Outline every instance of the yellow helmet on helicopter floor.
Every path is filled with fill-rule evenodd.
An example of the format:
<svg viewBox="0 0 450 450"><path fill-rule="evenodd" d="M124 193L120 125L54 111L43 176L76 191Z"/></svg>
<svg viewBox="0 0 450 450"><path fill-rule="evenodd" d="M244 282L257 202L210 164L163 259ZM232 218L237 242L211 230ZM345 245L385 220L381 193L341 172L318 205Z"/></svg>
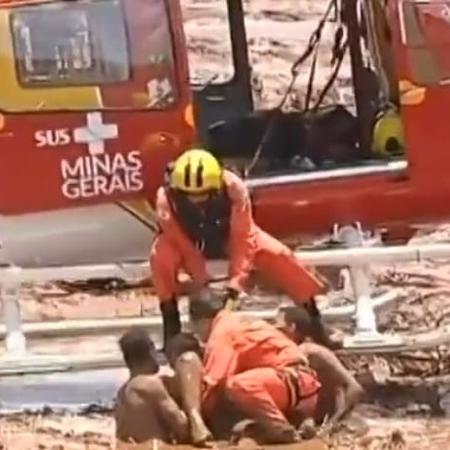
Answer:
<svg viewBox="0 0 450 450"><path fill-rule="evenodd" d="M219 190L222 186L222 168L218 160L209 152L203 149L191 149L180 155L173 165L169 178L171 187L187 194L200 194L215 190Z"/></svg>
<svg viewBox="0 0 450 450"><path fill-rule="evenodd" d="M378 114L373 130L372 143L373 150L376 155L380 157L402 154L404 149L405 140L402 120L397 108L392 106Z"/></svg>

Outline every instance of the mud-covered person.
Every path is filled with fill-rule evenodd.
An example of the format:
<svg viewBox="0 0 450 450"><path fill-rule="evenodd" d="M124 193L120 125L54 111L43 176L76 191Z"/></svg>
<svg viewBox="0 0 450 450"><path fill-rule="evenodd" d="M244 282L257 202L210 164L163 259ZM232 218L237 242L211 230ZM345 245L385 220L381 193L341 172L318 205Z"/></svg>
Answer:
<svg viewBox="0 0 450 450"><path fill-rule="evenodd" d="M170 365L176 374L174 379L167 378L165 383L169 388L172 394L187 415L190 441L193 445L202 446L212 439L212 435L209 429L206 425L201 415L201 393L202 373L203 369L202 362L202 350L199 342L191 333L179 333L170 339L167 343L165 352Z"/></svg>
<svg viewBox="0 0 450 450"><path fill-rule="evenodd" d="M294 307L281 308L276 319L276 326L299 345L299 350L306 356L311 367L317 372L321 386L315 420L320 423L326 416L330 426L345 418L361 400L364 393L363 388L331 350L314 342L315 332L310 315L306 313L304 308Z"/></svg>
<svg viewBox="0 0 450 450"><path fill-rule="evenodd" d="M192 333L179 333L168 342L166 353L169 362L175 373L175 379L169 376L165 382L173 396L186 412L190 424L191 442L195 445L203 444L213 437L217 440L225 440L229 438L234 427L243 417L224 395L219 400L215 409L202 420L201 396L202 386L198 386L198 380L202 380L203 374L202 358L204 353L199 341Z"/></svg>
<svg viewBox="0 0 450 450"><path fill-rule="evenodd" d="M118 390L114 411L114 416L116 427L116 438L123 443L142 443L153 439L157 439L169 443L183 443L189 441L189 428L187 416L171 396L163 381L162 377L158 374L159 367L156 357L155 346L144 329L132 328L123 335L119 341L119 345L130 374L128 381Z"/></svg>

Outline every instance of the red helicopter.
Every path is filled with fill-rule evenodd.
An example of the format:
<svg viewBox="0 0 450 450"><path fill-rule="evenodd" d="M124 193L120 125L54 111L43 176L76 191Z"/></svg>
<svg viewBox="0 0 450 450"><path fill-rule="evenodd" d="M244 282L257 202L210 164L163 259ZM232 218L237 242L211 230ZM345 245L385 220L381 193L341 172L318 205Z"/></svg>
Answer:
<svg viewBox="0 0 450 450"><path fill-rule="evenodd" d="M450 184L447 174L450 155L446 149L450 128L445 125L449 62L447 52L450 41L449 4L441 1L373 1L343 0L339 6L340 27L335 54L338 66L347 47L350 53L356 106L349 133L355 135L350 159L330 158L330 152L312 165L310 158L290 147L287 162L263 149L280 117L301 126L307 138L299 144L311 143L311 127L316 127L316 136L330 132L325 119L340 109L306 111L298 115L282 112L280 108L263 113L254 111L246 33L242 0L226 0L230 30L234 76L226 82L190 86L182 13L179 0L0 0L0 238L2 242L0 263L26 266L90 264L146 260L153 226L152 204L157 187L162 183L166 165L189 146L201 141L213 146L217 130L227 130L230 123L245 119L264 126L253 143L242 145L242 155L221 153L221 158L226 162L257 169L244 171L253 196L256 221L265 229L283 239L328 234L333 226L358 222L367 230L386 230L386 241L407 240L415 230L415 225L449 219ZM402 128L402 152L376 151L374 143L381 104L395 105L399 112L393 123ZM325 16L299 62L314 53ZM365 63L363 48L371 52L371 67ZM341 142L327 143L330 148L340 148ZM376 90L366 88L369 78Z"/></svg>

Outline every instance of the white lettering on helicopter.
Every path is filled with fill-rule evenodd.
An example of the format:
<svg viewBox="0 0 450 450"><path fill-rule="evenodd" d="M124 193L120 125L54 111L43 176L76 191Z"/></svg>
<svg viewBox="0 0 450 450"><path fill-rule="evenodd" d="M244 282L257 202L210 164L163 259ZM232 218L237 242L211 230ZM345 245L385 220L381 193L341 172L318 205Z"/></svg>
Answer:
<svg viewBox="0 0 450 450"><path fill-rule="evenodd" d="M72 160L65 159L61 161L61 174L63 179L62 192L65 197L73 200L81 198L90 198L98 196L110 196L114 194L140 191L144 186L142 175L142 162L140 152L136 150L125 153L112 153L105 150L105 140L117 139L118 135L118 126L114 124L104 124L101 113L95 112L87 114L87 126L75 129L73 134L74 142L88 145L88 154Z"/></svg>
<svg viewBox="0 0 450 450"><path fill-rule="evenodd" d="M34 136L36 141L36 146L39 148L46 147L51 147L62 146L70 144L71 140L71 134L69 129L65 128L64 129L46 130L42 130L36 131Z"/></svg>
<svg viewBox="0 0 450 450"><path fill-rule="evenodd" d="M66 160L61 161L61 174L63 178L62 192L65 197L73 200L81 198L90 198L102 195L107 196L117 193L133 192L140 191L144 186L142 175L142 161L140 156L140 152L136 150L126 154L118 153L113 154L107 153L99 155L89 155L79 157L72 161Z"/></svg>

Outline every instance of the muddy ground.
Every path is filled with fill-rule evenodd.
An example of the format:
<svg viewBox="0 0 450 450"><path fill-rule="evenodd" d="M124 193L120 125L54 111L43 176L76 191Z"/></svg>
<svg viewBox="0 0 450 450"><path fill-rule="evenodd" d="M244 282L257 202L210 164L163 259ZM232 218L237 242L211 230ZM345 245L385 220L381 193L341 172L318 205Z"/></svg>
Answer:
<svg viewBox="0 0 450 450"><path fill-rule="evenodd" d="M417 450L446 450L450 448L450 433L449 428L450 420L434 418L393 417L391 412L371 406L359 409L365 421L363 427L359 422L331 438L317 439L308 443L292 446L275 446L276 450L324 450L328 449L351 450L398 450L402 449ZM156 443L149 443L145 445L132 447L118 446L114 441L114 423L109 415L93 413L82 416L65 416L61 415L33 416L23 414L0 419L0 441L3 449L20 450L95 450L128 448L153 450L170 447ZM255 450L256 446L250 442L244 443L239 446L242 450ZM175 449L186 450L186 447L171 447Z"/></svg>
<svg viewBox="0 0 450 450"><path fill-rule="evenodd" d="M289 79L289 66L303 49L328 2L323 0L244 0L256 101L258 107L272 107L278 102ZM380 397L378 402L362 405L345 429L323 443L312 443L304 449L316 450L331 448L346 450L450 449L450 411L448 405L441 405L440 418L427 402L409 402L403 398L400 406ZM378 316L381 331L411 332L431 329L450 322L450 261L424 261L420 264L404 264L374 267L374 278L380 286L401 286L408 292L405 300L386 309ZM22 316L28 321L86 318L128 317L157 314L157 305L151 286L144 283L143 287L105 292L105 286L55 284L24 286L21 295ZM110 414L90 413L76 416L57 414L28 415L24 413L18 415L0 418L0 448L15 450L60 449L111 449L116 447L113 441L114 427ZM223 81L231 76L226 20L225 0L183 0L183 10L190 54L192 80L202 84L213 76L218 75L217 81ZM357 374L369 369L402 377L441 377L450 374L449 346L424 352L412 352L400 357L344 358L346 365ZM329 23L324 32L323 51L319 57L316 90L323 86L329 74L330 47L333 34L333 24ZM426 229L417 240L421 242L450 242L450 225ZM310 68L305 64L290 100L290 107L301 107ZM339 88L348 85L349 77L348 62L346 60L335 88L330 91L329 99L351 101ZM146 447L154 450L160 446L154 443Z"/></svg>

